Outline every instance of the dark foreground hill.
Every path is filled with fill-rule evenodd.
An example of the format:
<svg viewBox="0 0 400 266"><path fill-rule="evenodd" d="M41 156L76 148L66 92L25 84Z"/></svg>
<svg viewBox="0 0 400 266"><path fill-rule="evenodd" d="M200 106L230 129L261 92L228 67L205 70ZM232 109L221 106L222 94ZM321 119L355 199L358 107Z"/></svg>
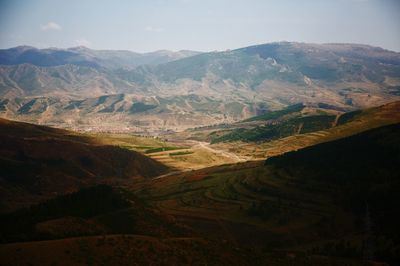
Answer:
<svg viewBox="0 0 400 266"><path fill-rule="evenodd" d="M316 145L261 162L251 162L213 167L154 179L143 179L127 184L122 188L102 185L81 190L75 193L56 197L40 204L2 215L0 221L1 240L7 244L0 244L0 258L10 265L26 263L37 265L57 263L61 260L67 264L163 264L186 265L359 265L399 265L400 232L397 226L400 222L398 213L400 184L400 123L377 128L338 140ZM46 256L38 256L46 251Z"/></svg>
<svg viewBox="0 0 400 266"><path fill-rule="evenodd" d="M97 144L95 139L89 138L63 130L0 119L0 196L1 202L0 207L2 211L28 205L43 199L76 190L81 187L100 183L109 183L130 182L134 180L156 176L165 172L167 168L163 165L139 153L116 147Z"/></svg>
<svg viewBox="0 0 400 266"><path fill-rule="evenodd" d="M97 185L88 188L84 188L76 192L67 194L50 199L39 204L1 215L1 225L0 238L2 242L17 242L83 236L94 235L117 234L146 234L160 236L171 236L172 231L179 235L183 232L182 228L175 226L167 219L149 209L145 204L126 191L118 188L113 188L107 185Z"/></svg>
<svg viewBox="0 0 400 266"><path fill-rule="evenodd" d="M270 256L279 250L281 258L291 255L293 265L301 264L302 258L307 258L311 264L315 256L327 256L332 263L338 258L346 258L363 263L371 260L387 262L396 265L399 261L400 236L398 207L400 203L400 123L374 129L349 137L310 147L267 160L265 165L254 162L210 168L150 182L147 186L137 187L137 193L177 219L190 225L196 230L211 238L224 239L233 246L254 248L255 257L249 264L262 261L266 262ZM266 256L259 258L256 251Z"/></svg>

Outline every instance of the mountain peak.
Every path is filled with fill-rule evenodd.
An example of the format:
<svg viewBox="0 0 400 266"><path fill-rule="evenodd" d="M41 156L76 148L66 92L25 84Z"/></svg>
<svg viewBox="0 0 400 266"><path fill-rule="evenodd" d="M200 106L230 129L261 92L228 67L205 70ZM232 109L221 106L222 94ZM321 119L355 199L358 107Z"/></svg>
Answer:
<svg viewBox="0 0 400 266"><path fill-rule="evenodd" d="M81 45L79 46L72 47L67 49L69 50L84 51L93 50L85 46Z"/></svg>
<svg viewBox="0 0 400 266"><path fill-rule="evenodd" d="M3 51L5 50L12 51L16 51L22 53L20 52L24 52L28 50L38 50L38 48L31 46L25 45L22 45L18 46L6 49L3 49Z"/></svg>

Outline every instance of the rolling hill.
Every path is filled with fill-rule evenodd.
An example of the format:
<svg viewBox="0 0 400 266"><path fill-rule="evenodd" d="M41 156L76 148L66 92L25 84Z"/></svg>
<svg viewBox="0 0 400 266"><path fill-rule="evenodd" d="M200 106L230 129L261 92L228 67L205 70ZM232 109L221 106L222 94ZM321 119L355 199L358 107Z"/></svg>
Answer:
<svg viewBox="0 0 400 266"><path fill-rule="evenodd" d="M365 121L364 130L375 127L374 118L380 118L381 122L379 125L389 124L399 122L400 118L397 111L400 107L400 102L398 101L372 108L347 112L343 112L322 108L318 104L316 107L308 106L307 107L303 104L293 105L281 110L271 112L245 120L241 122L230 125L229 129L216 130L210 133L208 137L210 138L212 143L240 141L247 142L266 142L283 138L295 135L301 135L314 132L324 131L347 124L346 127L353 127L357 131L358 121ZM385 113L387 117L379 117Z"/></svg>
<svg viewBox="0 0 400 266"><path fill-rule="evenodd" d="M398 252L399 242L397 226L398 222L399 182L399 144L400 124L395 124L369 130L346 138L320 144L267 159L265 162L248 162L240 164L213 167L134 185L133 189L137 195L173 216L178 220L189 225L196 231L211 238L223 239L230 245L237 247L251 247L255 254L264 254L264 263L271 257L280 257L285 261L285 256L290 256L294 265L301 265L303 258L312 262L315 257L328 257L333 262L334 258L348 258L363 263L374 260L395 265L399 262ZM250 265L256 262L256 255L253 261L247 261Z"/></svg>
<svg viewBox="0 0 400 266"><path fill-rule="evenodd" d="M91 138L63 130L0 119L0 164L1 168L0 179L1 211L6 211L33 204L38 201L76 190L83 187L100 183L127 183L142 179L156 176L165 173L168 169L163 165L139 153L118 147L102 145L95 138Z"/></svg>
<svg viewBox="0 0 400 266"><path fill-rule="evenodd" d="M400 122L400 116L398 111L400 108L400 102L397 101L380 106L348 112L326 109L316 106L302 106L298 105L272 112L268 112L264 115L254 117L248 120L232 124L204 127L175 134L181 138L192 139L202 141L210 141L214 143L212 146L216 149L224 150L249 159L258 160L262 160L266 158L320 143L330 141L359 133L363 131Z"/></svg>
<svg viewBox="0 0 400 266"><path fill-rule="evenodd" d="M0 257L6 265L25 263L37 264L52 263L62 258L66 264L108 264L136 262L146 264L152 263L238 265L295 265L373 265L396 264L399 260L397 253L398 246L397 213L399 181L398 170L400 125L396 124L371 130L345 138L321 144L269 159L264 162L250 162L215 167L131 183L123 188L100 185L82 189L76 192L54 197L37 205L1 215ZM44 250L51 251L45 256L39 256Z"/></svg>
<svg viewBox="0 0 400 266"><path fill-rule="evenodd" d="M338 120L344 137L338 139L270 158L266 160L223 165L155 177L165 171L165 167L137 153L114 146L103 146L100 134L94 138L59 129L1 120L1 162L3 171L1 178L2 211L9 211L0 215L1 235L0 256L9 264L27 263L40 264L58 261L54 256L36 256L44 250L50 250L70 264L100 263L123 263L134 260L143 263L214 263L220 265L263 265L267 261L274 265L344 265L364 265L369 261L397 263L398 237L396 207L398 203L399 175L399 124L379 126L392 118L397 102L376 108L342 115ZM361 132L368 113L368 124L377 128L359 133L353 128L357 122ZM303 110L304 106L290 107L294 113ZM291 112L278 112L284 116ZM126 139L121 137L115 145Z"/></svg>

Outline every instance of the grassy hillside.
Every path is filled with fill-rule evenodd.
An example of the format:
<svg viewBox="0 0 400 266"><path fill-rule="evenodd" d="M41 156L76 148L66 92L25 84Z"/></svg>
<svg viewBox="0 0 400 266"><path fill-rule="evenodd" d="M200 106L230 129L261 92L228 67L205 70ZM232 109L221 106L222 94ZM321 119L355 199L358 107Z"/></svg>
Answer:
<svg viewBox="0 0 400 266"><path fill-rule="evenodd" d="M250 129L242 128L235 129L230 133L210 139L212 143L239 141L253 141L251 142L260 141L267 141L286 137L291 135L307 133L327 129L332 127L336 116L334 115L316 115L292 118L282 122L278 122L275 124L269 124L255 127Z"/></svg>
<svg viewBox="0 0 400 266"><path fill-rule="evenodd" d="M311 147L274 158L268 159L266 163L255 162L215 167L163 178L135 186L136 193L162 210L211 238L224 239L232 245L240 247L244 245L258 251L270 254L279 250L285 254L290 253L298 259L316 256L343 257L360 261L370 259L392 263L398 263L399 234L397 213L400 172L398 164L399 156L400 125L396 124L375 129L346 138Z"/></svg>
<svg viewBox="0 0 400 266"><path fill-rule="evenodd" d="M41 203L9 213L1 214L1 222L0 238L3 243L51 239L57 239L69 237L112 234L143 234L161 237L171 236L173 234L176 236L182 236L185 230L172 222L167 218L153 211L142 202L125 190L111 187L107 185L99 185L82 189L76 192L56 197Z"/></svg>
<svg viewBox="0 0 400 266"><path fill-rule="evenodd" d="M277 119L289 114L300 112L305 108L305 105L301 103L293 105L292 105L285 108L284 109L275 111L267 112L265 114L257 116L244 120L243 122L257 121L262 120L266 121L274 119Z"/></svg>
<svg viewBox="0 0 400 266"><path fill-rule="evenodd" d="M305 148L295 152L289 152L266 160L265 165L281 169L290 176L297 177L305 183L317 182L340 188L345 191L347 198L342 199L344 204L360 214L368 204L371 212L384 212L386 207L390 214L400 202L400 198L397 193L400 188L400 168L398 164L400 157L400 124L395 124L361 133L350 137ZM376 205L381 204L387 202L378 209Z"/></svg>
<svg viewBox="0 0 400 266"><path fill-rule="evenodd" d="M189 227L178 223L169 217L152 208L126 190L105 185L98 185L93 187L81 189L77 192L57 197L37 205L10 213L0 215L0 261L6 265L18 265L22 264L39 265L47 264L84 265L101 264L112 265L119 264L128 265L134 262L143 265L153 264L160 265L168 264L219 265L244 265L255 256L249 249L238 250L226 245L223 241L212 241L204 236L200 236Z"/></svg>
<svg viewBox="0 0 400 266"><path fill-rule="evenodd" d="M400 223L398 207L400 203L400 165L400 124L395 124L331 142L321 144L303 149L296 152L291 152L275 157L269 158L266 162L266 167L270 166L307 186L313 187L317 184L329 186L335 196L338 203L345 209L354 214L359 223L359 229L367 231L368 237L367 241L376 242L371 251L379 258L400 262L400 258L397 251L400 247L400 231L397 225ZM369 219L370 225L366 224ZM364 228L361 227L364 222Z"/></svg>
<svg viewBox="0 0 400 266"><path fill-rule="evenodd" d="M66 265L130 265L134 263L140 265L257 265L265 265L266 260L270 266L300 265L305 266L318 266L323 265L336 266L349 265L347 266L378 265L371 263L364 263L355 260L343 258L335 258L324 256L302 257L293 257L293 253L286 254L277 252L266 257L261 257L253 250L245 250L232 247L220 240L211 241L198 238L161 238L147 236L129 235L109 235L105 236L95 236L46 241L19 243L0 245L0 257L5 265L13 265L17 264L28 265L49 265L53 264ZM46 256L37 256L37 254L46 254Z"/></svg>
<svg viewBox="0 0 400 266"><path fill-rule="evenodd" d="M102 185L81 190L75 193L53 198L38 205L1 215L0 224L1 240L6 243L22 241L53 240L27 243L0 244L0 257L11 264L25 263L42 264L47 260L58 261L53 255L37 256L38 252L48 249L71 263L81 264L106 263L121 263L132 260L146 264L164 262L175 264L260 265L366 265L369 260L392 263L398 263L399 234L397 212L400 171L397 162L400 157L400 123L378 128L345 138L307 148L264 161L240 163L207 168L170 175L155 179L142 179L125 184L123 189Z"/></svg>
<svg viewBox="0 0 400 266"><path fill-rule="evenodd" d="M165 173L167 168L163 165L137 152L118 147L101 145L95 138L90 138L63 130L0 119L0 165L2 170L0 173L1 211L33 203L41 199L76 190L80 187L98 183L129 182L134 180L156 176Z"/></svg>
<svg viewBox="0 0 400 266"><path fill-rule="evenodd" d="M316 106L309 107L302 103L292 105L280 110L268 112L262 115L256 116L235 124L230 127L234 130L224 130L212 132L209 136L212 143L240 141L248 142L263 141L270 141L294 135L304 134L324 130L354 121L361 116L368 115L368 111L357 110L345 113L335 110L335 106L328 106L324 108L320 108L321 103Z"/></svg>
<svg viewBox="0 0 400 266"><path fill-rule="evenodd" d="M255 142L251 141L243 142L245 141L222 142L212 145L213 147L235 153L239 156L247 156L256 159L263 159L290 151L296 150L323 142L330 141L344 137L353 135L360 132L378 127L392 124L400 122L400 114L398 111L400 107L400 102L396 101L391 103L376 107L337 115L334 122L330 124L328 128L322 130L307 132L302 132L304 128L303 126L291 131L289 136L277 139L266 139L262 141ZM227 137L235 137L224 130L219 131L214 129L203 133L203 137L213 132L210 136L214 137L218 136L222 138L227 133ZM286 121L290 121L289 117L275 124L271 124L271 128L279 128L284 126ZM254 132L255 126L250 124L243 132ZM237 124L236 127L242 127L246 124ZM268 129L269 125L265 125L264 130ZM313 120L313 115L309 117ZM231 133L235 132L230 129Z"/></svg>

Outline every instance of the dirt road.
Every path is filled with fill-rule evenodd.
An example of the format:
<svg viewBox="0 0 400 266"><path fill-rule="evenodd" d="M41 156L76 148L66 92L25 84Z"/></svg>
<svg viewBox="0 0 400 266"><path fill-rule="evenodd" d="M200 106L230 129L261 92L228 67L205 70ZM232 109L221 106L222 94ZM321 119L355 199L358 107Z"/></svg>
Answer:
<svg viewBox="0 0 400 266"><path fill-rule="evenodd" d="M231 159L237 162L243 162L247 160L233 153L227 151L215 149L211 147L210 148L210 144L206 142L195 141L197 144L192 148L200 148L205 149L213 153L218 154Z"/></svg>

